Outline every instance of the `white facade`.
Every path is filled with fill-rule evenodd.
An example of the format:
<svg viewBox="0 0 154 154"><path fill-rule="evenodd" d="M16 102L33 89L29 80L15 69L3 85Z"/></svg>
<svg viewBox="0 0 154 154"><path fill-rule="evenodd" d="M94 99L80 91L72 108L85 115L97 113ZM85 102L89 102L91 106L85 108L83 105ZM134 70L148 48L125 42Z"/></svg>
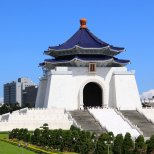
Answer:
<svg viewBox="0 0 154 154"><path fill-rule="evenodd" d="M15 91L16 97L16 103L17 101L20 105L21 107L22 101L22 87L21 89L22 85L20 82L16 82L16 93Z"/></svg>
<svg viewBox="0 0 154 154"><path fill-rule="evenodd" d="M82 109L84 104L83 99L83 90L86 84L93 82L100 86L102 91L102 107L110 107L117 108L123 110L134 110L138 107L141 107L141 104L139 94L136 83L135 76L134 72L128 72L126 67L96 67L96 73L89 73L88 67L57 67L49 72L48 72L47 76L40 79L38 94L37 96L36 107L41 107L50 108L55 107L60 108L64 108L68 110Z"/></svg>

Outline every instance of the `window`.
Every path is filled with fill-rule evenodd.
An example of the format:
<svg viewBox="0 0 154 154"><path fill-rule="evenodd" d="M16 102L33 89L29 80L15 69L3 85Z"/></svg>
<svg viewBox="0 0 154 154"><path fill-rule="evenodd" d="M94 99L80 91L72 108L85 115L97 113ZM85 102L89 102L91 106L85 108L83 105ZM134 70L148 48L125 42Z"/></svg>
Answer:
<svg viewBox="0 0 154 154"><path fill-rule="evenodd" d="M89 63L89 72L91 73L95 73L96 71L96 63Z"/></svg>

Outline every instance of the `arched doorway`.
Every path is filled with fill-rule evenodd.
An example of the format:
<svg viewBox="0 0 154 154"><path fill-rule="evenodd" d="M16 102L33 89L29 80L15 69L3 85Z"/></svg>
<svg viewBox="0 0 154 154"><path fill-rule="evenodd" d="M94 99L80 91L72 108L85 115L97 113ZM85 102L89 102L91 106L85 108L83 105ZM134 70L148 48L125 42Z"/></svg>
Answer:
<svg viewBox="0 0 154 154"><path fill-rule="evenodd" d="M83 90L83 104L85 107L89 107L89 106L93 107L98 106L102 106L102 90L100 86L96 83L92 82L88 82L90 83L86 84Z"/></svg>

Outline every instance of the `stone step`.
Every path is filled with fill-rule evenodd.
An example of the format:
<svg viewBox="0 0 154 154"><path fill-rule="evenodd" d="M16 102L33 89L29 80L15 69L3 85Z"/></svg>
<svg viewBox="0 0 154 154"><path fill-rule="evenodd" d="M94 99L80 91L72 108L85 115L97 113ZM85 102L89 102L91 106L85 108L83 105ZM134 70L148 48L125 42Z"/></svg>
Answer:
<svg viewBox="0 0 154 154"><path fill-rule="evenodd" d="M143 133L143 134L145 137L149 137L154 134L154 124L152 122L148 121L146 117L138 112L139 111L133 110L122 110L120 111L124 116L124 117L130 120L133 125L137 125L138 129L139 127L140 129Z"/></svg>
<svg viewBox="0 0 154 154"><path fill-rule="evenodd" d="M94 132L98 134L100 134L107 131L106 130L106 129L101 127L99 123L100 122L97 122L93 116L86 110L85 111L83 110L77 110L73 111L70 111L71 116L74 118L78 125L80 125L82 129L87 131Z"/></svg>

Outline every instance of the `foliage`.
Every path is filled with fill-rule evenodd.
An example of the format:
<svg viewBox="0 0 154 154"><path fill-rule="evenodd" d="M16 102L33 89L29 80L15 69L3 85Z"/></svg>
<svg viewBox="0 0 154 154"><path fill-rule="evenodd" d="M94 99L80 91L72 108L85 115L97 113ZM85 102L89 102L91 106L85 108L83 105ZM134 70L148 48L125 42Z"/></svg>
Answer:
<svg viewBox="0 0 154 154"><path fill-rule="evenodd" d="M146 143L148 143L147 148L147 153L150 154L154 153L154 136L153 134L150 138L150 140Z"/></svg>
<svg viewBox="0 0 154 154"><path fill-rule="evenodd" d="M122 150L123 141L123 137L122 134L119 134L115 137L113 149L114 154L121 154L122 153L121 149Z"/></svg>
<svg viewBox="0 0 154 154"><path fill-rule="evenodd" d="M145 143L144 138L141 134L139 137L138 135L138 137L135 141L135 148L134 153L137 154L146 154L146 151L147 147Z"/></svg>
<svg viewBox="0 0 154 154"><path fill-rule="evenodd" d="M0 116L1 114L10 113L8 112L12 113L14 111L19 110L26 107L30 108L30 107L27 103L25 106L21 107L20 106L18 102L14 103L16 104L10 104L4 103L0 108Z"/></svg>
<svg viewBox="0 0 154 154"><path fill-rule="evenodd" d="M0 108L0 114L4 114L12 111L12 110L9 104L3 104Z"/></svg>
<svg viewBox="0 0 154 154"><path fill-rule="evenodd" d="M135 141L135 144L132 139L130 133L126 133L125 137L123 138L122 134L118 134L115 138L112 132L105 133L101 133L98 137L97 134L86 131L81 131L81 130L77 128L72 126L70 130L64 130L60 129L50 130L48 126L48 124L44 124L42 127L38 128L32 133L30 132L26 129L13 129L9 134L9 139L16 139L21 140L27 143L30 143L39 147L43 147L50 150L51 151L63 152L63 151L80 153L81 154L105 154L109 153L120 154L146 154L146 152L149 154L154 152L154 134L145 144L144 137L140 135Z"/></svg>
<svg viewBox="0 0 154 154"><path fill-rule="evenodd" d="M106 154L108 153L108 150L110 154L112 148L110 147L112 147L112 143L111 143L113 136L112 138L111 133L104 133L100 135L97 142L96 147L95 153L98 154L103 154L101 153Z"/></svg>
<svg viewBox="0 0 154 154"><path fill-rule="evenodd" d="M132 141L130 133L126 133L126 135L125 135L122 147L122 153L125 154L132 154L134 150L134 142Z"/></svg>
<svg viewBox="0 0 154 154"><path fill-rule="evenodd" d="M15 128L17 129L13 129L9 134L9 139L13 139L14 138L25 141L25 142L29 142L30 140L30 131L29 133L27 129L21 129Z"/></svg>
<svg viewBox="0 0 154 154"><path fill-rule="evenodd" d="M79 131L81 130L73 125L69 128L71 129L69 130L76 131L74 130Z"/></svg>

